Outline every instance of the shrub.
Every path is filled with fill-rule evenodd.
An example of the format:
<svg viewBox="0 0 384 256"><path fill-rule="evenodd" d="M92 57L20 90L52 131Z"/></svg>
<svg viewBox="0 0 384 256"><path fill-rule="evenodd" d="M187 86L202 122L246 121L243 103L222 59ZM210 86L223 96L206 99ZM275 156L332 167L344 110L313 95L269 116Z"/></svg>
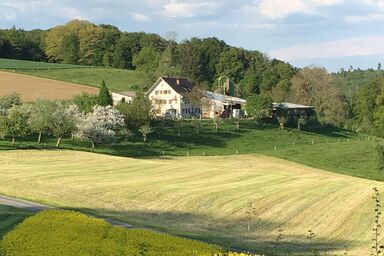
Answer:
<svg viewBox="0 0 384 256"><path fill-rule="evenodd" d="M77 255L87 256L110 255L135 255L158 256L201 255L213 255L221 252L221 247L187 239L174 237L145 230L123 228L114 226L102 220L91 217L72 211L47 210L27 219L16 227L13 231L7 234L0 243L0 255L7 256L11 255L14 256L34 255L45 256L58 255L62 256Z"/></svg>
<svg viewBox="0 0 384 256"><path fill-rule="evenodd" d="M375 148L376 159L377 163L377 167L379 171L384 171L384 145L377 145Z"/></svg>

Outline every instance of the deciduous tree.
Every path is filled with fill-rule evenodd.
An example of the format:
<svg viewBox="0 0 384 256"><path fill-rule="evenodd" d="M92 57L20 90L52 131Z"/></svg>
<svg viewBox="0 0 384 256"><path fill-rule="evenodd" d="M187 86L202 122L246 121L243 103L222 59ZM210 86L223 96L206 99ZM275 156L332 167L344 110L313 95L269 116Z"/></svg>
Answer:
<svg viewBox="0 0 384 256"><path fill-rule="evenodd" d="M49 129L49 121L54 110L55 106L53 102L48 100L38 99L30 105L30 113L28 121L28 123L32 131L38 133L38 138L37 142L40 143L41 141L42 136L43 132L50 130Z"/></svg>
<svg viewBox="0 0 384 256"><path fill-rule="evenodd" d="M142 135L143 136L143 140L145 143L147 139L147 135L153 132L152 128L148 125L142 125L144 126L140 127L139 131Z"/></svg>
<svg viewBox="0 0 384 256"><path fill-rule="evenodd" d="M345 99L337 88L333 84L331 76L327 73L325 69L319 68L304 68L295 75L292 80L290 100L295 103L314 106L319 121L324 124L332 124L341 127L347 116L347 104Z"/></svg>
<svg viewBox="0 0 384 256"><path fill-rule="evenodd" d="M264 118L268 117L271 115L272 109L272 100L269 95L263 94L259 94L261 95L253 95L247 98L247 102L245 106L245 110L246 110L248 116L253 118L258 122Z"/></svg>
<svg viewBox="0 0 384 256"><path fill-rule="evenodd" d="M30 113L30 109L23 105L15 105L8 109L6 115L2 115L0 118L0 126L2 130L2 133L8 134L12 136L12 145L16 144L15 143L15 137L18 136L26 135L29 131L30 129L28 125L28 120Z"/></svg>
<svg viewBox="0 0 384 256"><path fill-rule="evenodd" d="M0 108L4 109L8 109L15 105L21 105L22 103L20 96L16 93L11 93L11 94L0 97Z"/></svg>
<svg viewBox="0 0 384 256"><path fill-rule="evenodd" d="M149 99L142 93L137 93L137 97L133 99L132 103L121 103L117 104L115 108L122 114L124 115L124 120L127 127L129 129L136 132L142 126L150 123L153 117L153 112L152 114L153 107Z"/></svg>
<svg viewBox="0 0 384 256"><path fill-rule="evenodd" d="M83 94L77 95L73 98L73 102L78 106L81 112L86 113L91 112L93 107L98 104L98 96L86 93L81 93Z"/></svg>
<svg viewBox="0 0 384 256"><path fill-rule="evenodd" d="M56 147L59 148L63 137L67 135L70 135L76 131L76 125L79 119L80 115L80 111L76 105L70 105L68 106L59 101L54 103L54 109L48 121L49 131L57 138Z"/></svg>
<svg viewBox="0 0 384 256"><path fill-rule="evenodd" d="M79 119L77 125L77 130L76 135L83 139L91 140L92 150L93 150L97 144L112 141L115 137L117 130L124 125L124 120L122 115L118 111L114 109L110 106L95 106L92 111L86 114Z"/></svg>
<svg viewBox="0 0 384 256"><path fill-rule="evenodd" d="M151 80L155 80L157 75L156 71L159 65L159 61L161 54L154 49L148 47L144 47L139 53L133 56L133 63L137 69L144 72L149 76Z"/></svg>

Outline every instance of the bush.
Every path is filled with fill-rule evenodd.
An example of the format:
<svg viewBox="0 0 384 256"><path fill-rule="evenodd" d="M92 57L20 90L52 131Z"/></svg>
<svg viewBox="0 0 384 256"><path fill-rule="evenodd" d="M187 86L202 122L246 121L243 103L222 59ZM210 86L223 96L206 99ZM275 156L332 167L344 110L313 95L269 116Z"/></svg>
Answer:
<svg viewBox="0 0 384 256"><path fill-rule="evenodd" d="M0 255L5 256L17 256L34 255L45 256L58 255L62 256L71 255L93 256L104 255L142 255L151 256L212 255L221 253L221 247L187 239L174 237L145 230L123 228L114 226L102 220L91 217L72 211L47 210L27 219L16 227L13 231L7 234L0 243Z"/></svg>
<svg viewBox="0 0 384 256"><path fill-rule="evenodd" d="M377 163L377 167L379 171L384 171L384 145L377 145L375 148L376 159Z"/></svg>

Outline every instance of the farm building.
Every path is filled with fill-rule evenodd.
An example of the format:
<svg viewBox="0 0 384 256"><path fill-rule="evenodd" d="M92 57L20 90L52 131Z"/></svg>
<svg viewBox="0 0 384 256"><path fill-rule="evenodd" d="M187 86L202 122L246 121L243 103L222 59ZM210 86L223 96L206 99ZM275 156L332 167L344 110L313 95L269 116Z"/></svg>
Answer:
<svg viewBox="0 0 384 256"><path fill-rule="evenodd" d="M240 98L212 92L206 91L205 93L206 97L211 104L207 111L203 112L203 117L208 118L214 118L215 116L219 116L224 118L228 118L231 116L237 118L241 117L242 113L242 108L245 104L247 100Z"/></svg>
<svg viewBox="0 0 384 256"><path fill-rule="evenodd" d="M136 96L136 92L132 91L123 91L119 92L111 92L112 100L113 98L113 103L116 104L120 102L125 102L130 103Z"/></svg>
<svg viewBox="0 0 384 256"><path fill-rule="evenodd" d="M201 92L201 98L197 104L195 100L191 100L193 96L193 85L187 78L160 77L150 89L148 90L147 95L152 102L157 116L165 117L186 118L200 117L205 118L213 118L217 116L226 117L230 117L234 112L236 117L240 114L241 107L245 104L245 100L239 98L217 93L207 91Z"/></svg>
<svg viewBox="0 0 384 256"><path fill-rule="evenodd" d="M282 102L280 103L273 103L273 110L274 116L278 116L283 114L287 117L289 121L294 121L301 117L305 117L309 118L310 117L315 116L315 111L313 106L309 106L291 103L286 102Z"/></svg>

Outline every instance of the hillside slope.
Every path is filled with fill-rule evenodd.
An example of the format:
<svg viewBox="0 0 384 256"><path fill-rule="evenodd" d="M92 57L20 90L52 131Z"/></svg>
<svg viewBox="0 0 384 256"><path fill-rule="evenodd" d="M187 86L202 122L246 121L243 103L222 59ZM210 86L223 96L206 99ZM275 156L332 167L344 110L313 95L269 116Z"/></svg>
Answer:
<svg viewBox="0 0 384 256"><path fill-rule="evenodd" d="M278 247L278 251L288 251L295 255L308 255L310 248L317 247L330 251L335 250L341 252L345 244L350 250L349 255L366 255L369 251L372 233L373 217L372 187L377 185L382 192L384 188L383 183L330 173L283 160L259 155L141 159L124 158L73 151L8 151L1 154L0 193L67 207L127 221L140 226L149 227L175 234L184 235L239 248L253 249L258 252L270 254L279 229L283 230L283 239ZM311 245L306 238L309 228L317 235Z"/></svg>
<svg viewBox="0 0 384 256"><path fill-rule="evenodd" d="M144 73L138 71L119 69L96 67L92 67L77 65L60 64L52 63L36 62L19 60L1 59L0 57L0 70L8 72L18 73L33 76L41 77L55 80L95 87L99 86L102 80L106 80L107 87L113 91L140 90L147 89L152 85L153 81L151 81L146 77Z"/></svg>

